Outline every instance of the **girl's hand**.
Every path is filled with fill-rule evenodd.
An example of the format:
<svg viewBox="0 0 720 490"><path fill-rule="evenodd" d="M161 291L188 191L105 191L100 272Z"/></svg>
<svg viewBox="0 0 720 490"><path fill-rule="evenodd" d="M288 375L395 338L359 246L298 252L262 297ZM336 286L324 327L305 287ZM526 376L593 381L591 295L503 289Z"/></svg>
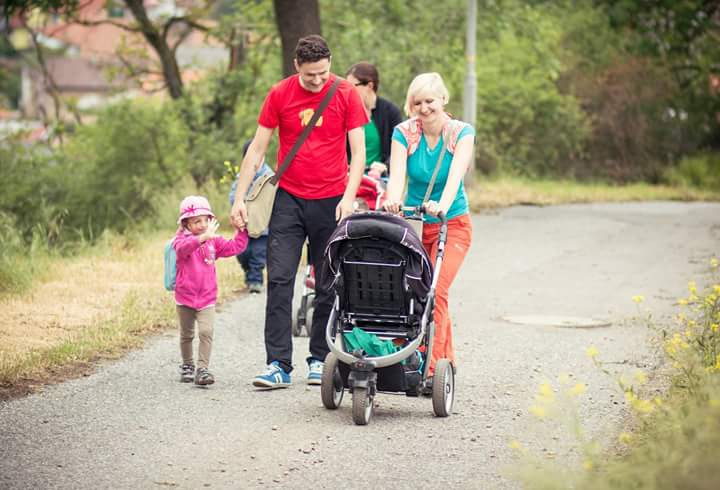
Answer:
<svg viewBox="0 0 720 490"><path fill-rule="evenodd" d="M385 211L395 214L399 214L401 210L403 202L398 201L387 200L383 202L382 206Z"/></svg>
<svg viewBox="0 0 720 490"><path fill-rule="evenodd" d="M217 220L213 218L208 221L208 227L205 233L207 239L210 239L215 237L216 236L216 232L219 227L219 223Z"/></svg>

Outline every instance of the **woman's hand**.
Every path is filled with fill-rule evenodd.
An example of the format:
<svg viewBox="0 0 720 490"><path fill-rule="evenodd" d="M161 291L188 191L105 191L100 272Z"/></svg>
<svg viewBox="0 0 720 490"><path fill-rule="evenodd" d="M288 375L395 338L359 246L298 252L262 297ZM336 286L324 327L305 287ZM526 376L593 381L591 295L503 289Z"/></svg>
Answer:
<svg viewBox="0 0 720 490"><path fill-rule="evenodd" d="M430 200L430 201L425 202L423 205L424 212L429 215L436 217L439 213L441 211L442 211L438 202Z"/></svg>
<svg viewBox="0 0 720 490"><path fill-rule="evenodd" d="M385 200L382 205L383 210L387 212L395 214L399 214L401 210L403 203L399 201Z"/></svg>
<svg viewBox="0 0 720 490"><path fill-rule="evenodd" d="M388 168L384 163L380 162L373 162L370 166L370 171L372 171L376 172L381 176L386 173Z"/></svg>

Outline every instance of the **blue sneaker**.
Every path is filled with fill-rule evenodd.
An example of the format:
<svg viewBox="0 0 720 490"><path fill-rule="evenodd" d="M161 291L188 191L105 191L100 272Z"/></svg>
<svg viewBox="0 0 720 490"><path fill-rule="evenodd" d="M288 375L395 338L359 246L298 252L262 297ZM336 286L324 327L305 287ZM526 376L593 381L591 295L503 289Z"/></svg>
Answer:
<svg viewBox="0 0 720 490"><path fill-rule="evenodd" d="M265 372L255 377L252 383L254 386L268 389L284 388L291 385L291 375L282 369L278 361L274 361L268 365Z"/></svg>
<svg viewBox="0 0 720 490"><path fill-rule="evenodd" d="M307 384L312 385L320 385L322 382L322 377L324 365L322 361L315 359L308 359L309 370L307 378Z"/></svg>

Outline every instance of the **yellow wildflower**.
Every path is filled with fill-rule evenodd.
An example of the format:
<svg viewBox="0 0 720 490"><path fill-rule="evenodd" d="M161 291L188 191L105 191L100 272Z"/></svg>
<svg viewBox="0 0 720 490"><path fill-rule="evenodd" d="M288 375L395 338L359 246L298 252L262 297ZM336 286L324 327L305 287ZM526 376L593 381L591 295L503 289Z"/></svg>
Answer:
<svg viewBox="0 0 720 490"><path fill-rule="evenodd" d="M720 261L718 260L719 259L714 257L710 259L710 267L714 269L719 267L718 266L720 265Z"/></svg>
<svg viewBox="0 0 720 490"><path fill-rule="evenodd" d="M631 434L626 432L623 432L619 434L618 439L620 443L625 444L629 444L632 439L632 435Z"/></svg>
<svg viewBox="0 0 720 490"><path fill-rule="evenodd" d="M551 385L547 382L542 382L539 388L538 397L541 399L551 400L555 397Z"/></svg>
<svg viewBox="0 0 720 490"><path fill-rule="evenodd" d="M574 387L569 390L569 394L572 396L578 396L582 394L586 391L587 386L583 383L577 383Z"/></svg>
<svg viewBox="0 0 720 490"><path fill-rule="evenodd" d="M688 304L688 300L685 298L681 298L677 300L677 303L682 306L684 306Z"/></svg>
<svg viewBox="0 0 720 490"><path fill-rule="evenodd" d="M697 294L697 286L695 282L696 281L690 281L688 284L688 288L689 292L693 294L693 295Z"/></svg>
<svg viewBox="0 0 720 490"><path fill-rule="evenodd" d="M712 323L710 327L711 331L714 333L718 332L719 326L717 323Z"/></svg>
<svg viewBox="0 0 720 490"><path fill-rule="evenodd" d="M530 407L529 411L534 415L539 418L543 418L547 415L547 411L542 407L538 405L534 405Z"/></svg>
<svg viewBox="0 0 720 490"><path fill-rule="evenodd" d="M633 408L637 411L641 413L649 413L653 411L654 407L652 403L648 400L636 399L633 404Z"/></svg>
<svg viewBox="0 0 720 490"><path fill-rule="evenodd" d="M634 377L635 381L639 384L641 385L647 382L647 376L643 371L639 370L635 372Z"/></svg>
<svg viewBox="0 0 720 490"><path fill-rule="evenodd" d="M599 352L598 351L596 347L591 345L591 346L586 349L586 355L591 358L593 358L597 356Z"/></svg>
<svg viewBox="0 0 720 490"><path fill-rule="evenodd" d="M588 460L585 460L583 463L583 468L587 471L588 471L592 470L593 466L593 465L592 461Z"/></svg>
<svg viewBox="0 0 720 490"><path fill-rule="evenodd" d="M642 303L645 299L646 298L642 295L634 295L636 296L632 296L632 301L633 301L638 304Z"/></svg>

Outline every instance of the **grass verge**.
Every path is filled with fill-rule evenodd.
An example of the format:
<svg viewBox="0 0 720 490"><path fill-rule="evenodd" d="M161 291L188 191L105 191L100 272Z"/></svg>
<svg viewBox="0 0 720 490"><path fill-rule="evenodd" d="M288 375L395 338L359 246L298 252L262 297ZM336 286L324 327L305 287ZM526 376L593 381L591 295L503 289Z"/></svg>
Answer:
<svg viewBox="0 0 720 490"><path fill-rule="evenodd" d="M24 294L5 295L0 302L9 320L0 327L0 399L9 398L27 393L46 383L75 376L87 370L93 361L117 357L129 349L139 347L148 334L175 327L174 296L162 287L162 253L164 242L173 231L155 233L134 243L112 240L86 250L72 259L48 258L53 273L43 282L39 282ZM236 294L243 284L241 268L232 257L217 262L220 301Z"/></svg>

